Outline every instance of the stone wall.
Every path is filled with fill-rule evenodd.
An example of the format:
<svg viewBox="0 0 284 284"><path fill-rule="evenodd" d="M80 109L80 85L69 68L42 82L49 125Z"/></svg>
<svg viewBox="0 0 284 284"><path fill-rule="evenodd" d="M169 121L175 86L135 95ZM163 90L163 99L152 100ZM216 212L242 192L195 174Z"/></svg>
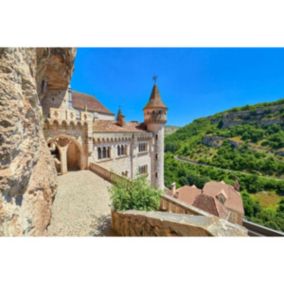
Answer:
<svg viewBox="0 0 284 284"><path fill-rule="evenodd" d="M144 212L132 210L131 211L119 212L112 212L112 228L118 235L123 236L167 236L171 237L176 236L192 236L196 237L207 236L247 236L247 230L243 227L228 222L214 216L199 216L161 212Z"/></svg>
<svg viewBox="0 0 284 284"><path fill-rule="evenodd" d="M61 93L67 89L73 69L75 50L71 48L0 48L0 55L0 235L10 236L33 235L44 235L51 216L51 206L56 190L56 174L55 167L44 138L42 129L43 125L42 102L50 93Z"/></svg>

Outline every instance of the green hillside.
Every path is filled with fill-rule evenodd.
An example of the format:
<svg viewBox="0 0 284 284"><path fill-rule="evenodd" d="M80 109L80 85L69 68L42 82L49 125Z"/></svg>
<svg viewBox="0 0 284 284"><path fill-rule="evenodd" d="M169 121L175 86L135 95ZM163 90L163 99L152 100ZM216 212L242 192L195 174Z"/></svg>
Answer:
<svg viewBox="0 0 284 284"><path fill-rule="evenodd" d="M180 127L171 125L166 125L165 130L165 136L171 135L172 134L176 132Z"/></svg>
<svg viewBox="0 0 284 284"><path fill-rule="evenodd" d="M247 218L273 228L284 230L284 133L284 99L275 102L235 108L212 116L196 120L166 137L165 179L168 186L175 181L178 186L186 184L195 184L200 187L209 180L223 180L228 183L240 182Z"/></svg>

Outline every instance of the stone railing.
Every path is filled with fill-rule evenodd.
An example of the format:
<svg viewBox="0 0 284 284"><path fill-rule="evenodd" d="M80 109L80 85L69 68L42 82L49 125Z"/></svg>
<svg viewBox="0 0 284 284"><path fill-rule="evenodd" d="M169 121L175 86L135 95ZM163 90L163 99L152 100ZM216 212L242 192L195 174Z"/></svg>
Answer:
<svg viewBox="0 0 284 284"><path fill-rule="evenodd" d="M206 236L247 236L247 230L241 226L233 224L223 219L221 219L212 215L208 216L198 216L157 211L155 212L146 212L133 210L120 212L121 211L112 211L112 228L118 235L123 236L171 236L169 237L178 236L186 236L188 237L193 236L197 237Z"/></svg>
<svg viewBox="0 0 284 284"><path fill-rule="evenodd" d="M89 168L89 169L104 179L108 181L113 184L120 183L127 183L132 182L126 178L119 175L104 168L99 165L94 163L90 163Z"/></svg>
<svg viewBox="0 0 284 284"><path fill-rule="evenodd" d="M214 216L204 211L189 205L183 203L165 194L161 196L160 205L160 211L148 212L144 212L132 210L123 212L113 211L112 214L112 228L118 235L125 236L247 236L247 230L241 226L233 224L227 221ZM130 180L106 169L95 163L91 163L88 168L98 175L111 183L115 184L120 182L131 183Z"/></svg>
<svg viewBox="0 0 284 284"><path fill-rule="evenodd" d="M202 210L195 207L191 206L176 199L165 194L163 194L160 199L160 210L172 213L184 214L195 215L207 216L211 216L212 215ZM90 163L89 168L89 169L104 179L110 182L111 183L120 183L118 182L130 183L131 181L125 177L119 175L99 165L94 163Z"/></svg>
<svg viewBox="0 0 284 284"><path fill-rule="evenodd" d="M161 199L160 210L163 211L174 213L182 214L197 215L206 216L208 217L212 215L202 210L195 207L182 202L174 198L164 194L164 195L161 196Z"/></svg>

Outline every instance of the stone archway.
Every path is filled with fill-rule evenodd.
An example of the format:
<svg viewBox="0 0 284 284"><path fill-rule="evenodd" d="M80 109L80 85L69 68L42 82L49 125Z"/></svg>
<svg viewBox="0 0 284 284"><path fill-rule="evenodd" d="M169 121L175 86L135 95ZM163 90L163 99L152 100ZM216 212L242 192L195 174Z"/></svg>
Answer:
<svg viewBox="0 0 284 284"><path fill-rule="evenodd" d="M76 171L81 169L81 159L80 155L81 155L78 145L73 142L75 141L70 141L67 151L67 167L68 171Z"/></svg>
<svg viewBox="0 0 284 284"><path fill-rule="evenodd" d="M62 174L66 174L68 171L72 171L79 170L83 169L83 154L82 147L78 141L72 137L65 135L60 135L59 137L53 138L48 141L48 145L50 149L52 155L53 155L58 173Z"/></svg>

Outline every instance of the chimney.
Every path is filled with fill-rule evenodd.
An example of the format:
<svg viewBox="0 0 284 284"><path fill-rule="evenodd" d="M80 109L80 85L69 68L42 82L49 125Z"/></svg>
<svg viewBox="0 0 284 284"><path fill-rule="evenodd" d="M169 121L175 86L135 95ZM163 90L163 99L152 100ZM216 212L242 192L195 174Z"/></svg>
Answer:
<svg viewBox="0 0 284 284"><path fill-rule="evenodd" d="M236 180L233 186L233 187L236 191L240 191L240 185L238 180Z"/></svg>
<svg viewBox="0 0 284 284"><path fill-rule="evenodd" d="M176 183L174 183L176 182L172 183L171 187L172 193L173 198L176 194Z"/></svg>

